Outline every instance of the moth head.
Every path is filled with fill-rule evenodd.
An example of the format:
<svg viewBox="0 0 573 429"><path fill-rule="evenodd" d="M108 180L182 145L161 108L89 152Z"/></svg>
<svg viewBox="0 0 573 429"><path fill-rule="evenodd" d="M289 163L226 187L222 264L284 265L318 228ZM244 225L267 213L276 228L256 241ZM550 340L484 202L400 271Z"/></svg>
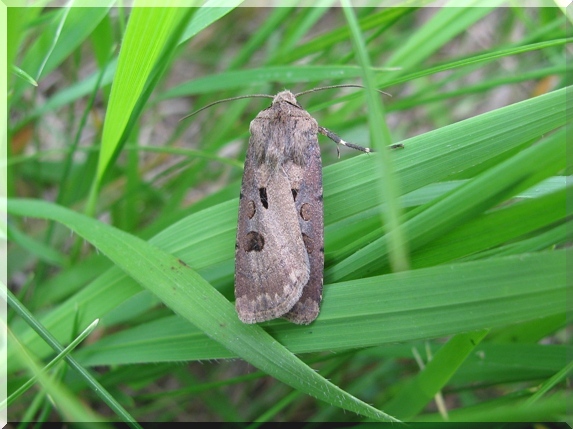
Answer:
<svg viewBox="0 0 573 429"><path fill-rule="evenodd" d="M272 104L274 104L280 102L286 102L292 105L299 106L299 105L294 94L287 90L280 92L273 98L273 100Z"/></svg>

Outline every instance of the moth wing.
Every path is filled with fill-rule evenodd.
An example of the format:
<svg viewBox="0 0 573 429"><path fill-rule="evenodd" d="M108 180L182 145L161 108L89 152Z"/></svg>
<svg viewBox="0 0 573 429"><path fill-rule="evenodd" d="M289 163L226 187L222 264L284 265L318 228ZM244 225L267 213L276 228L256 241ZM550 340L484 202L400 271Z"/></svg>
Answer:
<svg viewBox="0 0 573 429"><path fill-rule="evenodd" d="M288 178L281 166L271 172L266 164L257 165L248 150L243 179L239 209L235 264L235 283L236 309L240 319L246 323L256 323L280 317L290 310L302 295L304 285L308 282L310 272L308 255L299 228L298 214Z"/></svg>
<svg viewBox="0 0 573 429"><path fill-rule="evenodd" d="M310 271L309 279L303 290L301 297L284 317L291 322L299 324L310 324L319 314L322 297L324 262L324 231L323 208L322 165L318 141L315 137L307 147L306 164L302 174L302 178L295 203L299 224L309 261Z"/></svg>

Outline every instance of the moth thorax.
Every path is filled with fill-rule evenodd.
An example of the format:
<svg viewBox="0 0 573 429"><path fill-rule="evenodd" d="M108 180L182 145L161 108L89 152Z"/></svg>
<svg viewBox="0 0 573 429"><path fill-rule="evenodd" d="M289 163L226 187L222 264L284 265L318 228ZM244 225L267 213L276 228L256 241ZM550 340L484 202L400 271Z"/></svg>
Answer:
<svg viewBox="0 0 573 429"><path fill-rule="evenodd" d="M297 150L297 148L290 146L277 147L275 146L267 146L261 152L257 152L256 159L258 165L267 165L272 170L276 170L278 167L290 162L305 168L306 162L304 151Z"/></svg>

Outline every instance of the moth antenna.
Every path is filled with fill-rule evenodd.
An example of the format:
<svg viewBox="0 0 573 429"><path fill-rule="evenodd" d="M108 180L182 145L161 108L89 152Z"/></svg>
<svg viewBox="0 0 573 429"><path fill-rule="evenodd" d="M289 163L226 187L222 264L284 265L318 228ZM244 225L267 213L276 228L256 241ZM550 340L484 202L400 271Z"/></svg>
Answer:
<svg viewBox="0 0 573 429"><path fill-rule="evenodd" d="M338 85L333 85L315 88L295 94L296 99L297 98L301 95L304 95L310 93L328 89L341 88L347 87L360 88L366 88L362 85L356 84L342 84ZM392 95L386 92L376 89L376 91L385 95L392 97Z"/></svg>
<svg viewBox="0 0 573 429"><path fill-rule="evenodd" d="M190 117L214 105L221 103L240 99L251 98L269 98L273 99L275 97L274 96L266 94L253 94L251 95L245 95L229 98L216 101L209 104L187 115L180 119L180 121L181 121Z"/></svg>

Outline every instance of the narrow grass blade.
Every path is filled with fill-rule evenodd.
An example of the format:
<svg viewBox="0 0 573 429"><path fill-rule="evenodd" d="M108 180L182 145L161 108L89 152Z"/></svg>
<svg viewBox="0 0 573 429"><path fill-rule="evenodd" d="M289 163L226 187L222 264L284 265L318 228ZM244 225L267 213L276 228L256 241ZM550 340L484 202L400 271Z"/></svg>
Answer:
<svg viewBox="0 0 573 429"><path fill-rule="evenodd" d="M104 419L88 408L63 386L58 384L46 374L42 370L41 368L25 350L23 346L17 338L5 327L10 336L13 348L18 356L25 364L29 370L40 382L49 395L53 398L60 412L65 416L66 420L74 422L92 422L102 424Z"/></svg>
<svg viewBox="0 0 573 429"><path fill-rule="evenodd" d="M64 359L72 368L76 370L79 374L101 399L126 423L132 427L136 428L140 428L136 421L94 377L70 355L65 355ZM52 335L13 295L9 290L8 292L8 301L11 307L23 318L30 324L36 333L58 353L63 353L65 349ZM35 364L30 361L30 365L38 379L44 384L50 380L39 368L35 368ZM92 419L86 419L89 421L95 421ZM20 356L25 352L21 351Z"/></svg>
<svg viewBox="0 0 573 429"><path fill-rule="evenodd" d="M96 328L99 320L97 319L91 324L81 333L63 350L51 361L42 369L43 373L46 373L58 363L60 362L73 350ZM33 386L36 381L37 377L34 376L19 388L0 404L0 409L10 405L31 387ZM15 299L12 295L11 300L14 301Z"/></svg>
<svg viewBox="0 0 573 429"><path fill-rule="evenodd" d="M409 380L387 405L387 408L402 419L407 421L420 412L427 403L443 388L469 355L487 334L488 329L476 332L459 334L450 339L438 352L419 374Z"/></svg>
<svg viewBox="0 0 573 429"><path fill-rule="evenodd" d="M367 90L366 96L368 107L368 121L373 147L381 154L377 159L377 164L379 180L375 184L379 197L379 201L385 201L387 208L383 214L385 227L388 239L390 263L394 271L402 271L409 268L409 259L404 231L400 223L402 212L398 199L399 193L394 174L395 170L389 153L387 153L386 146L393 144L389 129L387 125L383 108L378 95L375 91L375 82L365 44L356 18L348 0L343 0L342 4L350 29L357 59L362 69L364 83Z"/></svg>
<svg viewBox="0 0 573 429"><path fill-rule="evenodd" d="M573 370L573 361L570 361L568 364L553 376L544 382L534 394L526 401L525 405L530 405L538 401L551 389L558 383L564 380Z"/></svg>

